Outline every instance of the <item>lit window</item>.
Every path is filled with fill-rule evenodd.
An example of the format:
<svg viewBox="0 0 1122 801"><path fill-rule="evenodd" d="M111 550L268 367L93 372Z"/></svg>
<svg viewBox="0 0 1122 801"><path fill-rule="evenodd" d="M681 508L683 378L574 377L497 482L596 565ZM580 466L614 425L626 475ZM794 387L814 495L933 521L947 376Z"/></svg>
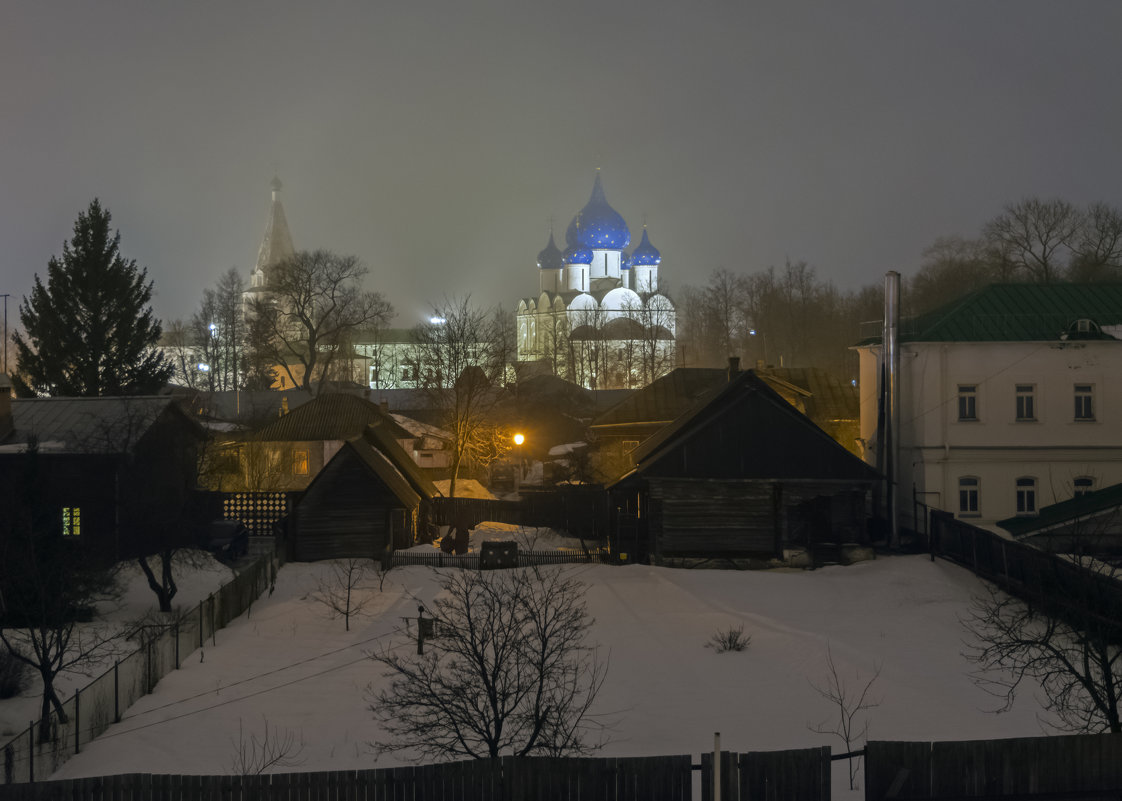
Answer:
<svg viewBox="0 0 1122 801"><path fill-rule="evenodd" d="M979 480L975 477L963 477L959 479L959 512L961 516L977 516L979 509Z"/></svg>
<svg viewBox="0 0 1122 801"><path fill-rule="evenodd" d="M1089 494L1093 491L1094 479L1091 477L1076 477L1073 482L1074 493L1074 497L1081 497Z"/></svg>
<svg viewBox="0 0 1122 801"><path fill-rule="evenodd" d="M1074 387L1074 398L1075 410L1074 419L1078 421L1083 420L1087 421L1094 420L1093 389L1093 385L1087 384L1076 384Z"/></svg>
<svg viewBox="0 0 1122 801"><path fill-rule="evenodd" d="M1018 515L1031 515L1036 513L1036 480L1033 478L1025 477L1016 479L1016 506Z"/></svg>
<svg viewBox="0 0 1122 801"><path fill-rule="evenodd" d="M622 449L624 454L629 453L637 448L640 443L636 440L623 440L622 443Z"/></svg>
<svg viewBox="0 0 1122 801"><path fill-rule="evenodd" d="M1035 420L1035 406L1034 402L1035 386L1030 384L1018 384L1016 387L1016 419L1019 421L1031 421Z"/></svg>
<svg viewBox="0 0 1122 801"><path fill-rule="evenodd" d="M81 535L81 512L80 507L62 507L62 533L64 537L77 537Z"/></svg>
<svg viewBox="0 0 1122 801"><path fill-rule="evenodd" d="M977 409L976 405L977 397L977 389L976 385L959 385L958 390L958 419L964 421L970 421L977 420Z"/></svg>
<svg viewBox="0 0 1122 801"><path fill-rule="evenodd" d="M309 469L309 452L306 450L293 450L293 471L294 475L308 475Z"/></svg>

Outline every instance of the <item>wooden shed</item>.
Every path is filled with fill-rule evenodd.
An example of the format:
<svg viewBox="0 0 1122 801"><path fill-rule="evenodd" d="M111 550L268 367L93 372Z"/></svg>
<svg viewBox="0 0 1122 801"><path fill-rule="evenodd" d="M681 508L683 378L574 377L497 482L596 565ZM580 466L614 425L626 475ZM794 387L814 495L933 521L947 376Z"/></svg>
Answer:
<svg viewBox="0 0 1122 801"><path fill-rule="evenodd" d="M784 558L792 551L807 551L816 560L848 543L867 544L866 497L878 474L797 410L752 371L735 374L633 452L634 468L610 487L613 509L612 548L635 560L662 563L696 559Z"/></svg>
<svg viewBox="0 0 1122 801"><path fill-rule="evenodd" d="M300 561L350 557L378 558L389 551L413 545L424 528L422 499L427 500L439 494L435 487L393 438L392 432L382 425L371 425L360 436L347 440L311 483L294 509L289 534L289 558Z"/></svg>

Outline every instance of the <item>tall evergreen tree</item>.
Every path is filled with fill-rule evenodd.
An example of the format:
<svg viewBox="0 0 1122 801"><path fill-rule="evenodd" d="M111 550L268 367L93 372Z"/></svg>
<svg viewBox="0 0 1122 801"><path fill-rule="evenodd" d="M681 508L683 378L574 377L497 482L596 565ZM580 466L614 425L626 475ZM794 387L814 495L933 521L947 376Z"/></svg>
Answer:
<svg viewBox="0 0 1122 801"><path fill-rule="evenodd" d="M171 377L171 366L157 346L161 333L161 323L155 319L149 304L153 290L146 271L119 253L120 234L110 230L111 214L94 198L87 211L79 214L72 239L63 245L62 256L49 259L46 287L37 273L32 293L20 303L21 322L27 338L17 333L13 338L17 353L18 374L14 378L19 393L74 396L129 395L154 393Z"/></svg>

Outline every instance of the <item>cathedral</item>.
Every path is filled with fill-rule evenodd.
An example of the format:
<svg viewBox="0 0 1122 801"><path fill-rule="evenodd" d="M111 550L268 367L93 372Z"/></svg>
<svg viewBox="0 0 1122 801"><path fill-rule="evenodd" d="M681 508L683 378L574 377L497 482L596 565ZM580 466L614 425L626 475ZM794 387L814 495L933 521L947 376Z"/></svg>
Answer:
<svg viewBox="0 0 1122 801"><path fill-rule="evenodd" d="M540 295L521 299L516 312L518 359L524 369L529 367L560 376L591 389L624 388L644 386L674 368L675 310L669 298L659 292L660 253L650 242L645 224L639 244L630 252L631 234L625 220L608 204L598 170L589 202L575 216L565 232L565 251L558 249L552 231L547 245L537 256Z"/></svg>

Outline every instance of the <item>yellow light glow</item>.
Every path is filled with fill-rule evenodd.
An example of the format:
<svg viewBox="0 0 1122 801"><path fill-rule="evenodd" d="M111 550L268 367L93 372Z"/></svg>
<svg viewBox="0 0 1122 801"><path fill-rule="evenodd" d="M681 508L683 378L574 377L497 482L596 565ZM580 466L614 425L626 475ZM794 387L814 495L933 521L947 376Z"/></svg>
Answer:
<svg viewBox="0 0 1122 801"><path fill-rule="evenodd" d="M513 438L515 445L521 445L524 443L525 439L524 435L520 433L516 433Z"/></svg>

